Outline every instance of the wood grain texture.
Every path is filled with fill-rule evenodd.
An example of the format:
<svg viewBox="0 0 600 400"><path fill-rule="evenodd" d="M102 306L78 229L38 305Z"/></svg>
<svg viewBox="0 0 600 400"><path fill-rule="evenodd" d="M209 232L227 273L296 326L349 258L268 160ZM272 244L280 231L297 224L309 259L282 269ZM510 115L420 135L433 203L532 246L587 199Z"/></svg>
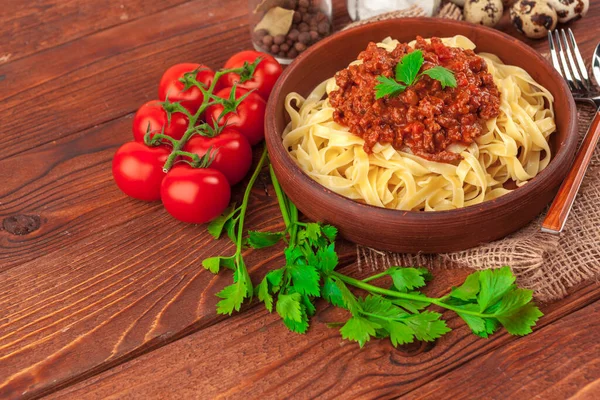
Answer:
<svg viewBox="0 0 600 400"><path fill-rule="evenodd" d="M592 395L597 399L600 394L600 343L597 333L600 328L600 320L589 317L600 312L600 301L595 302L520 340L512 342L494 352L486 354L430 383L408 394L405 399L453 399L458 398L517 399L530 397L530 393L535 393L537 398L548 400L556 399L581 398ZM490 373L494 373L495 379L489 380Z"/></svg>
<svg viewBox="0 0 600 400"><path fill-rule="evenodd" d="M3 39L0 57L0 64L19 59L66 43L90 34L149 15L187 1L188 0L129 1L125 2L121 0L55 0L35 1L3 0L0 12L0 18L3 22L0 26L0 35Z"/></svg>
<svg viewBox="0 0 600 400"><path fill-rule="evenodd" d="M393 398L406 394L455 370L508 347L529 346L530 338L514 338L503 331L486 340L474 336L459 319L450 312L443 313L453 331L434 343L409 345L395 350L387 340L371 341L361 350L357 344L341 340L338 330L326 327L327 323L341 320L344 313L321 304L306 336L288 332L277 316L268 314L262 307L253 309L106 372L58 393L52 399L152 398L213 398L217 399L310 398L330 399L345 398ZM538 344L544 337L546 346L558 341L556 330L547 336L544 332L555 323L571 313L600 299L600 289L590 285L582 288L567 301L544 307L545 315L531 337ZM448 284L456 284L464 278L465 270L437 270L430 293L438 294L446 290ZM480 380L491 385L496 377L496 371L485 370L480 372ZM579 349L580 354L593 343L596 332L592 329L584 334L587 341ZM502 392L490 389L484 398L502 398ZM367 274L348 267L345 271L360 276ZM597 322L573 325L570 332ZM562 343L567 343L574 336L567 334L562 337ZM581 322L582 318L577 318L560 326ZM538 359L532 359L531 363L540 362L545 355L541 352ZM482 398L474 391L472 396L453 398ZM537 378L548 376L541 369ZM441 387L438 392L443 394L447 387ZM222 355L223 349L228 349L226 358ZM554 369L559 365L553 363L548 369ZM585 311L584 317L589 319L590 313ZM598 311L595 305L591 313ZM568 352L562 360L568 360ZM537 379L533 373L530 380Z"/></svg>
<svg viewBox="0 0 600 400"><path fill-rule="evenodd" d="M331 367L347 387L375 384L381 376L390 376L389 382L408 380L415 388L431 374L439 376L511 341L505 335L491 341L469 342L464 327L442 342L444 350L436 353L437 346L416 346L396 352L384 342L372 343L367 351L359 352L347 344L342 347L338 333L324 327L331 310L321 312L314 329L304 337L290 334L260 307L224 321L214 313L215 292L230 280L229 276L213 277L198 265L204 256L232 252L228 243L209 240L202 227L184 225L172 220L158 204L151 205L128 199L111 183L110 157L119 145L130 138L131 113L142 103L156 96L156 84L165 67L175 62L201 60L216 69L234 52L249 47L246 1L162 1L38 0L34 2L7 1L0 10L0 136L4 145L0 160L0 252L0 386L0 398L33 398L109 370L95 379L130 385L107 375L112 367L121 364L129 369L128 361L146 353L148 358L169 343L192 333L187 346L210 346L212 359L186 365L185 373L194 376L195 387L182 386L178 396L177 376L159 397L183 397L184 391L216 393L222 388L237 388L241 374L228 373L222 381L204 381L202 364L226 373L230 366L228 359L240 364L231 371L257 370L241 383L255 393L265 390L261 375L291 384L303 375L330 379L320 387L325 393L338 385L327 371ZM275 229L281 226L267 179L262 175L253 196L248 225L256 229ZM543 319L544 325L598 298L598 287L589 285L571 297L547 307L545 311L562 310ZM596 39L592 33L600 20L600 3L594 3L588 17L573 24L584 55L589 56ZM267 270L282 262L278 248L247 253L254 280ZM244 339L244 353L221 347L234 332L250 333L263 342L260 347ZM466 271L443 270L432 290L440 292L463 277ZM345 0L334 0L336 28L346 23ZM117 393L101 385L96 392L88 387L91 380L74 387L74 393ZM353 245L339 241L344 265L354 259ZM127 21L117 22L118 11L103 6L118 4L131 11ZM366 374L357 378L347 369L351 355ZM326 365L314 361L326 357L330 349L340 349ZM146 393L131 386L130 396ZM582 375L574 376L582 383L591 381ZM171 365L181 359L172 357L165 363ZM545 43L535 42L536 48L544 50ZM403 372L406 365L413 367L408 374ZM426 357L420 365L415 357ZM309 370L314 363L321 370Z"/></svg>
<svg viewBox="0 0 600 400"><path fill-rule="evenodd" d="M579 149L576 157L555 198L550 207L542 224L542 230L551 233L559 234L563 229L574 201L578 192L598 143L600 139L600 111L597 111L593 119L589 129Z"/></svg>
<svg viewBox="0 0 600 400"><path fill-rule="evenodd" d="M0 92L5 96L0 114L3 132L20 132L19 136L4 133L6 149L0 159L120 117L135 111L140 105L157 97L157 88L161 75L168 66L179 62L200 60L212 67L219 67L232 53L250 46L246 21L246 8L239 7L239 2L210 2L194 1L84 37L52 51L39 53L34 56L0 67L0 75L6 76L0 83ZM30 80L31 70L34 65L44 65L43 69ZM37 117L33 121L29 116L33 114Z"/></svg>
<svg viewBox="0 0 600 400"><path fill-rule="evenodd" d="M216 277L201 267L202 259L217 254L232 254L234 250L227 240L215 242L202 227L178 223L161 208L156 209L127 224L111 229L51 254L7 271L3 275L4 290L0 297L0 398L11 398L36 396L56 387L109 367L126 358L165 344L192 331L211 325L225 317L215 315L217 298L214 294L232 279L224 273ZM275 195L258 186L253 194L252 203L253 212L248 219L248 227L263 230L281 230L282 225L276 204L270 199ZM267 253L246 251L246 260L256 281L268 270L284 263L280 248ZM355 258L354 247L347 246L342 252L343 263Z"/></svg>

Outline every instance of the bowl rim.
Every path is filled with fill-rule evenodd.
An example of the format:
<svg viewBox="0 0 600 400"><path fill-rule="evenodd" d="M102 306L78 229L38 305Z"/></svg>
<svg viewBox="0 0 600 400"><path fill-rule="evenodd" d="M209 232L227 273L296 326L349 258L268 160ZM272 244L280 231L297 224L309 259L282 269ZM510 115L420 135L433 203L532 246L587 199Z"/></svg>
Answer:
<svg viewBox="0 0 600 400"><path fill-rule="evenodd" d="M327 195L339 198L352 214L370 212L376 212L385 217L394 218L402 217L416 221L436 219L444 220L470 216L475 211L488 211L493 212L535 192L549 180L565 162L572 163L578 141L577 126L577 112L573 97L565 81L540 53L516 38L498 30L480 25L476 25L463 21L422 17L411 18L392 18L361 25L340 31L322 40L310 47L298 57L285 69L279 78L271 95L268 100L265 118L265 137L270 150L274 149L285 154L280 160L295 176L313 189L323 191ZM315 181L303 170L297 164L282 145L281 132L277 131L275 116L277 101L282 94L282 83L293 73L299 69L302 61L313 53L335 41L348 32L366 30L393 23L410 23L421 22L451 27L463 27L468 24L471 29L480 30L498 38L503 44L508 42L517 49L528 53L535 58L559 85L561 93L552 93L555 98L555 106L557 95L566 94L566 100L569 106L569 120L566 127L567 135L558 152L554 154L548 166L536 176L524 185L497 198L480 203L450 210L442 210L433 212L391 209L359 202L337 193Z"/></svg>

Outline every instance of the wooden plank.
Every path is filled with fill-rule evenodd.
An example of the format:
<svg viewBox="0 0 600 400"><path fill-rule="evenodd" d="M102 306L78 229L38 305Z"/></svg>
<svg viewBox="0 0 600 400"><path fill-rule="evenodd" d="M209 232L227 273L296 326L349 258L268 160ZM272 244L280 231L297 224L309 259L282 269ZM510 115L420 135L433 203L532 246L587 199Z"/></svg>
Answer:
<svg viewBox="0 0 600 400"><path fill-rule="evenodd" d="M58 386L84 378L150 349L159 347L192 331L211 325L224 317L215 315L216 292L231 280L230 276L214 276L201 267L202 258L218 254L233 254L233 248L226 240L215 242L201 226L187 225L176 221L158 207L126 224L107 230L1 274L3 290L0 296L0 399L37 396ZM272 191L258 185L252 196L252 212L248 217L248 227L264 230L281 229L282 225ZM247 251L247 262L256 280L268 270L284 262L280 247L257 252ZM354 245L346 245L342 252L345 262L351 262L355 257Z"/></svg>
<svg viewBox="0 0 600 400"><path fill-rule="evenodd" d="M24 153L0 161L0 179L3 183L0 189L0 222L18 218L37 218L37 223L26 231L15 229L0 229L0 272L27 261L41 257L88 236L133 219L143 214L159 209L160 204L150 204L129 199L118 190L112 178L111 169L111 159L117 147L130 138L131 115L33 149ZM14 173L14 167L18 165L18 174Z"/></svg>
<svg viewBox="0 0 600 400"><path fill-rule="evenodd" d="M151 2L140 0L54 0L36 1L4 0L0 12L0 38L2 38L2 49L0 53L0 64L17 60L32 54L52 48L95 32L97 32L180 4L188 0L160 0Z"/></svg>
<svg viewBox="0 0 600 400"><path fill-rule="evenodd" d="M178 62L200 61L216 68L220 67L228 57L237 51L250 47L246 17L247 9L245 1L236 0L227 3L194 1L87 36L54 49L0 67L0 74L6 77L0 81L0 93L6 93L0 115L5 133L18 132L18 134L4 134L5 149L0 159L6 158L41 144L47 143L135 111L142 104L156 97L159 79L167 67Z"/></svg>
<svg viewBox="0 0 600 400"><path fill-rule="evenodd" d="M405 399L449 399L458 398L515 399L536 397L547 400L573 398L598 398L600 394L600 343L597 332L600 328L600 302L596 301L535 333L525 338L510 343L494 352L485 355L408 394Z"/></svg>
<svg viewBox="0 0 600 400"><path fill-rule="evenodd" d="M555 329L547 331L559 320L559 330L568 325L572 327L570 332L581 331L581 317L562 323L562 318L587 305L596 302L594 307L585 313L584 319L598 319L600 312L597 301L600 297L600 286L591 283L560 302L543 307L545 314L531 338L516 338L502 332L487 340L476 337L451 313L444 313L453 331L433 344L417 344L394 349L388 341L371 341L362 350L355 344L343 341L337 330L328 328L327 323L341 320L344 312L320 305L307 334L301 335L288 332L276 315L269 314L262 308L255 308L140 357L57 393L53 397L59 399L145 398L194 398L200 396L208 398L389 398L403 395L441 377L457 368L508 346L518 346L522 343L539 342L551 343L557 340ZM465 270L440 269L435 271L433 292L440 293L464 278ZM583 333L587 339L577 352L582 353L596 334L593 329ZM483 371L480 379L488 383L495 379L496 371ZM356 276L365 275L352 266L344 269ZM574 336L566 334L562 340L566 343Z"/></svg>

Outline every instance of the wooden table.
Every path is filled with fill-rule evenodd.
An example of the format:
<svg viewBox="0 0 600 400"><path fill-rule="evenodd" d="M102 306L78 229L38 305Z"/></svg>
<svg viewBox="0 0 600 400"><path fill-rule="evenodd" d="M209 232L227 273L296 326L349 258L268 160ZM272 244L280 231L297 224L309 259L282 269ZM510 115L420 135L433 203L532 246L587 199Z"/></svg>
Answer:
<svg viewBox="0 0 600 400"><path fill-rule="evenodd" d="M545 315L532 335L515 339L503 331L486 340L477 338L449 312L445 315L454 331L433 344L416 344L395 349L386 341L373 341L361 350L357 345L342 341L337 331L326 326L338 313L322 303L307 335L291 334L277 319L255 303L230 318L215 315L216 294L232 277L212 275L199 264L206 256L233 252L227 241L211 241L203 226L184 225L169 217L160 204L147 204L127 198L114 186L109 166L116 147L129 140L133 113L139 105L157 96L157 83L164 69L177 62L200 61L218 69L232 53L250 47L246 1L134 0L6 0L0 11L0 131L3 145L0 166L0 399L31 398L49 394L55 398L238 398L287 397L360 398L383 397L434 398L600 398L600 285L584 283L563 300L542 306ZM265 174L253 192L248 228L274 230L282 226L273 192ZM595 1L587 18L572 24L586 60L599 38L600 3ZM269 269L282 264L281 248L246 253L255 282ZM431 291L439 294L465 278L466 270L439 269ZM340 241L339 250L344 271L360 276L353 245ZM343 0L335 0L335 23L338 28L348 22ZM548 50L545 40L530 43L542 52ZM505 19L502 28L516 35Z"/></svg>

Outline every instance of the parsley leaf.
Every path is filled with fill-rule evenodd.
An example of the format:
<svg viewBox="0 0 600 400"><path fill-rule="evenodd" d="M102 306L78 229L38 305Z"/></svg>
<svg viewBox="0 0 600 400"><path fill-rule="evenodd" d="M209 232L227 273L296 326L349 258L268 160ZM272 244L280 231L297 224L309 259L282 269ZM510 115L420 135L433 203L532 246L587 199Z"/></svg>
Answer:
<svg viewBox="0 0 600 400"><path fill-rule="evenodd" d="M223 266L231 269L235 269L235 265L234 256L228 257L219 256L217 257L212 257L202 260L202 266L214 274L217 274L219 271L221 266Z"/></svg>
<svg viewBox="0 0 600 400"><path fill-rule="evenodd" d="M392 343L395 347L399 345L410 343L414 342L414 334L411 328L404 323L399 322L395 321L389 321L386 326L390 339Z"/></svg>
<svg viewBox="0 0 600 400"><path fill-rule="evenodd" d="M458 287L453 287L450 296L458 299L466 301L476 299L477 294L480 290L479 277L479 271L471 274L467 277L462 285Z"/></svg>
<svg viewBox="0 0 600 400"><path fill-rule="evenodd" d="M414 268L403 268L393 267L389 269L389 274L392 278L395 287L398 291L405 292L417 288L425 286L425 279L428 273L427 269L421 268L420 269Z"/></svg>
<svg viewBox="0 0 600 400"><path fill-rule="evenodd" d="M300 300L301 300L301 293L292 293L290 294L279 294L276 306L276 312L280 315L282 319L286 319L297 322L302 322L302 312Z"/></svg>
<svg viewBox="0 0 600 400"><path fill-rule="evenodd" d="M234 310L239 311L244 299L249 296L252 290L251 283L248 282L246 277L242 274L232 285L227 286L216 295L222 299L222 300L217 303L217 314L232 314Z"/></svg>
<svg viewBox="0 0 600 400"><path fill-rule="evenodd" d="M339 307L346 308L346 304L343 297L342 292L336 281L329 277L326 277L323 284L321 288L321 296L327 301L333 305Z"/></svg>
<svg viewBox="0 0 600 400"><path fill-rule="evenodd" d="M440 320L442 314L429 311L424 311L418 314L414 314L404 320L405 324L411 328L418 340L427 341L432 341L440 337L450 331L444 320Z"/></svg>
<svg viewBox="0 0 600 400"><path fill-rule="evenodd" d="M485 311L487 307L497 302L506 293L514 287L515 278L509 266L494 270L485 270L479 271L480 291L477 297L477 301L480 307L481 312Z"/></svg>
<svg viewBox="0 0 600 400"><path fill-rule="evenodd" d="M334 226L329 225L326 225L322 226L322 232L332 243L336 238L338 231Z"/></svg>
<svg viewBox="0 0 600 400"><path fill-rule="evenodd" d="M324 248L320 248L317 253L316 257L318 260L318 266L321 271L328 274L334 270L338 263L338 257L334 247L334 243L331 243L330 245Z"/></svg>
<svg viewBox="0 0 600 400"><path fill-rule="evenodd" d="M272 312L273 304L273 298L270 293L269 288L269 283L267 277L265 277L256 289L256 292L259 300L265 303L266 309L270 312Z"/></svg>
<svg viewBox="0 0 600 400"><path fill-rule="evenodd" d="M370 338L376 335L376 329L381 328L381 325L365 318L355 316L349 319L340 330L342 338L358 342L361 348L370 340Z"/></svg>
<svg viewBox="0 0 600 400"><path fill-rule="evenodd" d="M259 249L272 246L276 244L280 239L284 237L285 233L283 232L269 232L249 231L248 244L251 247L255 249Z"/></svg>
<svg viewBox="0 0 600 400"><path fill-rule="evenodd" d="M533 304L529 303L519 309L515 312L502 316L497 317L498 321L503 325L510 334L522 336L531 333L532 331L531 327L535 325L536 321L543 315L539 309Z"/></svg>
<svg viewBox="0 0 600 400"><path fill-rule="evenodd" d="M441 66L436 66L432 68L424 71L422 74L427 75L433 79L437 80L441 83L442 89L449 87L456 87L457 83L453 72L448 69Z"/></svg>
<svg viewBox="0 0 600 400"><path fill-rule="evenodd" d="M235 208L235 203L230 206L219 216L209 223L207 230L215 239L219 239L224 228L226 223L239 211L239 208Z"/></svg>
<svg viewBox="0 0 600 400"><path fill-rule="evenodd" d="M378 84L374 87L376 99L380 99L386 96L394 97L400 94L408 87L414 84L419 80L421 76L426 75L433 79L440 81L442 88L451 87L456 87L457 83L453 71L441 66L435 66L427 70L420 73L419 72L424 62L423 52L420 50L415 50L403 56L395 67L395 79L381 75L377 77Z"/></svg>
<svg viewBox="0 0 600 400"><path fill-rule="evenodd" d="M416 50L412 52L405 55L396 66L395 71L395 76L396 80L405 84L408 86L412 85L415 81L417 77L419 71L424 61L423 54L421 50Z"/></svg>
<svg viewBox="0 0 600 400"><path fill-rule="evenodd" d="M301 308L301 317L299 321L294 320L289 318L283 318L283 321L286 326L290 330L297 333L304 334L307 330L309 326L309 322L308 321L309 317L307 314L306 308L302 303Z"/></svg>
<svg viewBox="0 0 600 400"><path fill-rule="evenodd" d="M395 81L394 79L383 76L378 76L377 79L380 83L375 86L376 94L376 99L380 99L386 96L395 96L403 92L407 87Z"/></svg>
<svg viewBox="0 0 600 400"><path fill-rule="evenodd" d="M292 279L293 286L298 293L308 295L319 296L320 292L319 282L320 276L315 267L308 265L292 265L287 267Z"/></svg>

